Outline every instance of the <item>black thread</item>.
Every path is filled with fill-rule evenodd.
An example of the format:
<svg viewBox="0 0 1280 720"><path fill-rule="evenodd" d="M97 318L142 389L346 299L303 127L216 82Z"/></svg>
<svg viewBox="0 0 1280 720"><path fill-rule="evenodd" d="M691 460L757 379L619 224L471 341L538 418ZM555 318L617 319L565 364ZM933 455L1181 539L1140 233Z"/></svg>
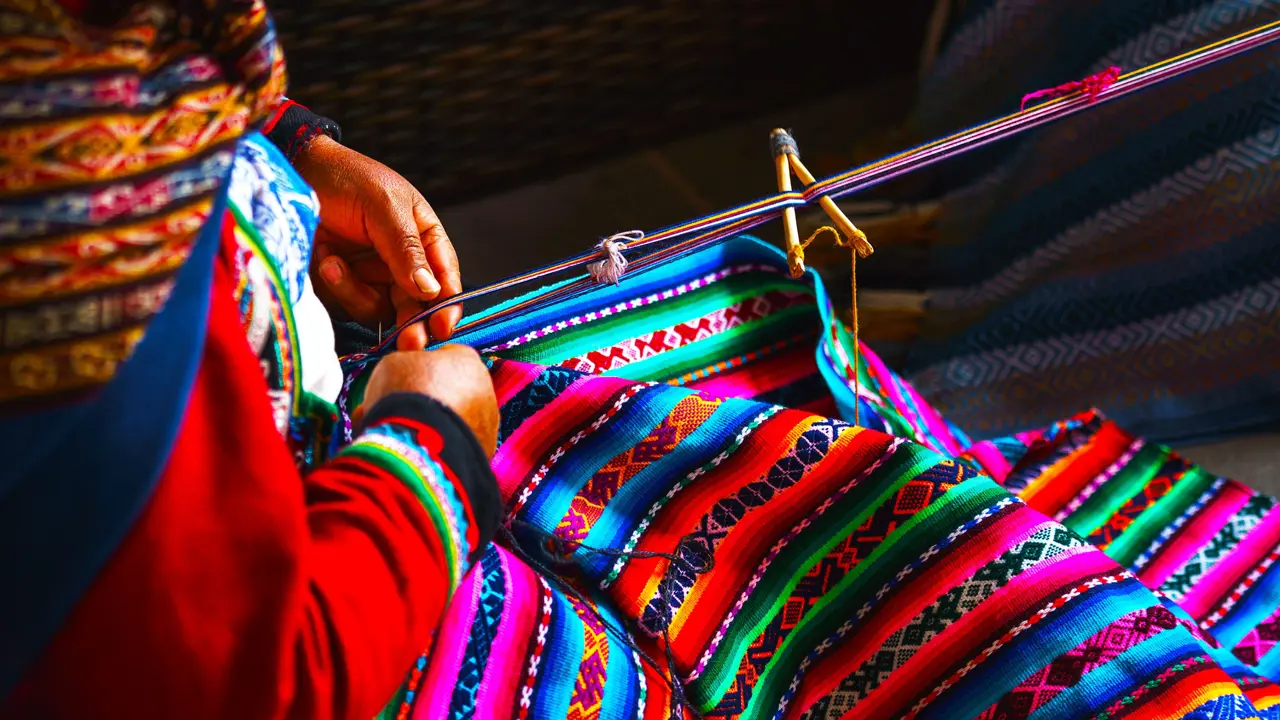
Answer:
<svg viewBox="0 0 1280 720"><path fill-rule="evenodd" d="M673 553L649 551L626 551L595 547L567 540L531 524L517 520L510 520L500 528L510 549L537 571L553 582L563 591L571 595L593 614L603 627L639 656L662 677L671 690L671 718L682 718L685 707L698 720L703 720L703 715L686 699L683 686L678 677L669 631L675 608L671 598L670 573L665 573L659 587L659 597L661 608L660 624L668 675L664 676L660 665L635 643L629 635L614 627L577 588L540 562L521 546L512 528L518 528L541 537L554 564L574 564L572 554L578 550L606 557L632 560L665 559L672 565L680 566L694 576L711 571L714 567L714 558L709 558L704 567L699 567L681 556L680 550L694 539L691 535L682 536Z"/></svg>

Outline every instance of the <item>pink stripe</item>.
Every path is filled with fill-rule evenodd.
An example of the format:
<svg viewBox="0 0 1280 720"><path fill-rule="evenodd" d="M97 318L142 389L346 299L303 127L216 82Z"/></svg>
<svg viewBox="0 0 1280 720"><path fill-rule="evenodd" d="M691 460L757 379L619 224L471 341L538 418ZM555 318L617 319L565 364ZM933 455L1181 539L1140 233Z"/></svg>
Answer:
<svg viewBox="0 0 1280 720"><path fill-rule="evenodd" d="M756 396L760 391L751 377L740 377L734 376L715 375L703 380L686 384L686 387L717 399L740 398L748 398Z"/></svg>
<svg viewBox="0 0 1280 720"><path fill-rule="evenodd" d="M879 714L888 715L887 710L902 710L897 705L905 700L929 680L935 685L945 678L938 676L940 658L944 668L974 655L1000 623L1023 618L1006 616L1011 606L1029 614L1041 608L1050 597L1067 579L1089 577L1096 574L1118 569L1115 562L1092 546L1082 545L1040 562L1017 575L1006 585L947 627L918 651L903 665L892 672L887 680L859 703L859 717L875 717Z"/></svg>
<svg viewBox="0 0 1280 720"><path fill-rule="evenodd" d="M527 648L539 613L540 591L532 570L500 548L498 553L506 580L503 608L492 644L488 662L478 690L475 716L476 720L509 720L515 705L512 699L517 696L524 675Z"/></svg>
<svg viewBox="0 0 1280 720"><path fill-rule="evenodd" d="M991 441L982 441L970 447L966 452L971 455L982 465L984 470L997 481L1002 483L1012 471L1013 467L1004 457Z"/></svg>
<svg viewBox="0 0 1280 720"><path fill-rule="evenodd" d="M1158 588L1224 526L1228 519L1247 503L1253 491L1233 481L1225 485L1217 497L1185 524L1139 573L1138 577L1147 587Z"/></svg>
<svg viewBox="0 0 1280 720"><path fill-rule="evenodd" d="M515 395L526 387L546 369L544 366L512 361L502 361L496 371L492 373L497 401L499 407L505 404Z"/></svg>
<svg viewBox="0 0 1280 720"><path fill-rule="evenodd" d="M1182 605L1197 621L1208 615L1214 608L1215 603L1239 584L1242 578L1254 568L1273 547L1280 543L1280 509L1273 509L1228 555L1217 563L1191 590L1185 597Z"/></svg>
<svg viewBox="0 0 1280 720"><path fill-rule="evenodd" d="M469 631L476 612L478 590L483 580L478 564L465 577L446 610L445 618L433 643L428 663L427 674L414 707L413 720L428 720L446 716L468 642Z"/></svg>
<svg viewBox="0 0 1280 720"><path fill-rule="evenodd" d="M893 381L893 374L874 353L862 345L862 355L872 376L876 381L882 395L886 396L890 405L899 410L910 422L911 418L906 416L911 414L908 401L899 393L896 385ZM912 422L913 428L917 430L916 423Z"/></svg>
<svg viewBox="0 0 1280 720"><path fill-rule="evenodd" d="M633 380L585 376L576 380L557 397L525 421L498 449L493 459L492 468L499 482L502 497L506 500L519 490L519 486L545 459L545 454L551 452L562 436L555 431L567 408L572 414L592 418L608 409L602 404L615 390L635 384ZM583 405L590 405L593 400L598 407L583 415ZM564 433L565 438L572 433Z"/></svg>

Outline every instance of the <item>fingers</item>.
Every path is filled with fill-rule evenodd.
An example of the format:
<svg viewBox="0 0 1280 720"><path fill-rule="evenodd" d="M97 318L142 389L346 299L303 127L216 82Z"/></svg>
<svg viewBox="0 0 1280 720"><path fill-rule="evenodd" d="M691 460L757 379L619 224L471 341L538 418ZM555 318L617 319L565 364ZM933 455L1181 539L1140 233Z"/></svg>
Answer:
<svg viewBox="0 0 1280 720"><path fill-rule="evenodd" d="M455 250L438 218L428 203L415 193L414 215L419 227L426 258L440 286L437 302L458 295L462 290L459 264ZM437 341L448 339L462 316L462 305L456 305L437 312L429 320L431 338Z"/></svg>
<svg viewBox="0 0 1280 720"><path fill-rule="evenodd" d="M385 295L361 280L348 264L341 258L335 255L327 255L323 249L318 249L319 259L317 271L320 281L320 295L327 295L334 300L354 319L366 325L379 322L391 316L392 308Z"/></svg>
<svg viewBox="0 0 1280 720"><path fill-rule="evenodd" d="M424 308L423 304L397 287L392 287L390 293L392 302L395 308L397 326L403 326L397 339L396 346L398 350L405 351L423 350L429 341L427 329L422 322L406 325L411 320L420 313Z"/></svg>
<svg viewBox="0 0 1280 720"><path fill-rule="evenodd" d="M369 208L364 214L370 240L390 269L396 285L406 292L423 301L434 299L440 292L441 286L431 271L424 248L413 206L405 204L388 195L381 195L379 202L386 206L379 208Z"/></svg>

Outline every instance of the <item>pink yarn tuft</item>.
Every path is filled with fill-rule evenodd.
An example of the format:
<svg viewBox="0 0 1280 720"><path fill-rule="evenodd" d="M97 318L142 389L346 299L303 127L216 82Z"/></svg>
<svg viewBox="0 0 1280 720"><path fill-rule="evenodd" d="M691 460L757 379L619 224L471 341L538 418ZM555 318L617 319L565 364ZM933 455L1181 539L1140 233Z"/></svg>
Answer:
<svg viewBox="0 0 1280 720"><path fill-rule="evenodd" d="M1116 83L1122 74L1121 68L1113 66L1103 71L1080 80L1066 83L1053 88L1037 91L1023 96L1021 104L1021 110L1025 110L1029 101L1043 98L1054 99L1080 92L1085 94L1090 102L1094 102L1101 93Z"/></svg>

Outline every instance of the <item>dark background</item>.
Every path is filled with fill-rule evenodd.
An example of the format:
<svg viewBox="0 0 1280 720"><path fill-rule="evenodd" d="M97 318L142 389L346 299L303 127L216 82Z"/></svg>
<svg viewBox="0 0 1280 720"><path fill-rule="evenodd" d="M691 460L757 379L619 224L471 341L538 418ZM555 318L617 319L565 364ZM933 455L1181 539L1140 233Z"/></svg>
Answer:
<svg viewBox="0 0 1280 720"><path fill-rule="evenodd" d="M371 2L290 0L271 3L287 56L293 98L341 122L346 143L401 171L437 206L452 206L536 181L546 181L587 165L813 100L851 93L895 78L912 87L933 0L866 1L862 0L384 0ZM807 151L829 152L809 141Z"/></svg>

